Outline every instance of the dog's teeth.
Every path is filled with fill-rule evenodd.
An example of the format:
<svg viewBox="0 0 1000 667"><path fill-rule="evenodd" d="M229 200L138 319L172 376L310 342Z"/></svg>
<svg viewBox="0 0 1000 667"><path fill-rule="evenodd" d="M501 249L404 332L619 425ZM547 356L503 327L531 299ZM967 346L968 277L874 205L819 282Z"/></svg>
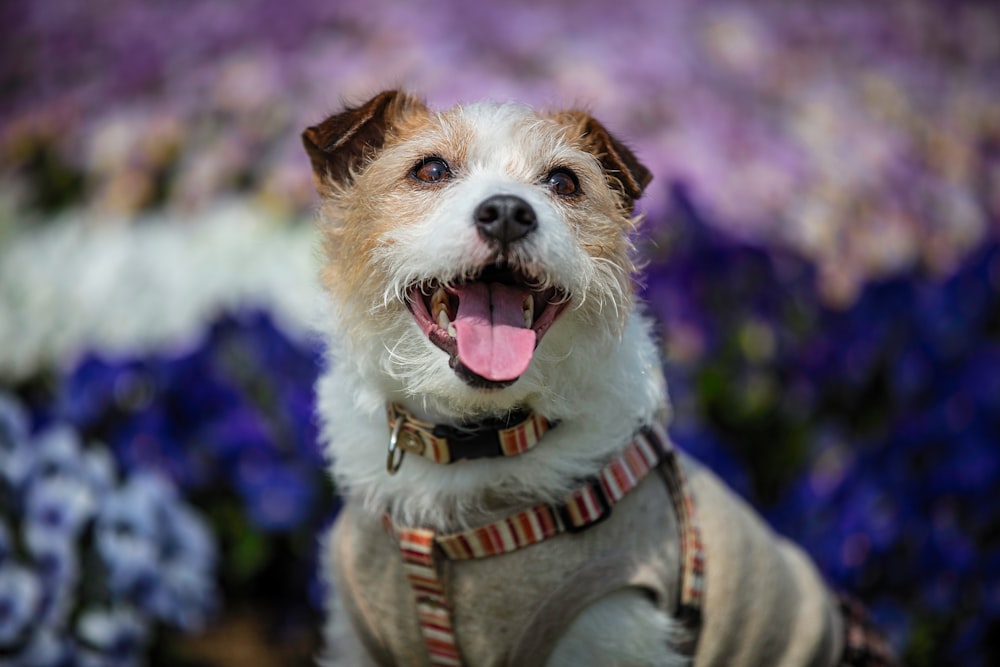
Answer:
<svg viewBox="0 0 1000 667"><path fill-rule="evenodd" d="M457 337L457 333L456 328L453 322L449 322L446 328L447 333L450 337L455 338Z"/></svg>
<svg viewBox="0 0 1000 667"><path fill-rule="evenodd" d="M532 326L534 319L534 300L531 295L527 295L524 300L523 305L523 317L525 325L528 329Z"/></svg>
<svg viewBox="0 0 1000 667"><path fill-rule="evenodd" d="M431 303L431 311L432 315L439 324L442 329L446 329L449 321L451 320L451 315L449 309L449 303L447 294L443 287L439 287L432 296Z"/></svg>
<svg viewBox="0 0 1000 667"><path fill-rule="evenodd" d="M446 307L447 301L447 294L443 287L438 287L432 296L431 303L432 308L436 310L440 307Z"/></svg>

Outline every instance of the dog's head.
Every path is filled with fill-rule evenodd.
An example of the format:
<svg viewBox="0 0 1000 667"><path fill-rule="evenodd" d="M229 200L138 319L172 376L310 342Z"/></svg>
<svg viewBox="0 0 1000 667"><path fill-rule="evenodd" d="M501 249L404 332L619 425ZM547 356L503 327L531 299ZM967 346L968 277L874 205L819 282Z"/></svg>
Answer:
<svg viewBox="0 0 1000 667"><path fill-rule="evenodd" d="M388 91L305 130L303 139L322 201L321 218L326 254L323 282L337 305L338 324L350 354L377 358L383 372L402 381L408 391L494 395L511 391L535 373L538 384L570 353L599 354L581 343L620 333L631 305L633 208L651 176L632 153L593 118L579 110L542 114L520 105L481 103L434 112L406 93Z"/></svg>

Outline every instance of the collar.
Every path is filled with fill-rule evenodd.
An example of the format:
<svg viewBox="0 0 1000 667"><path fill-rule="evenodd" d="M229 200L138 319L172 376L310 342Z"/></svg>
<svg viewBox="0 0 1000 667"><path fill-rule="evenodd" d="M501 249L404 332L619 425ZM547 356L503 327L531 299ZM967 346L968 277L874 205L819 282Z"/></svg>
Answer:
<svg viewBox="0 0 1000 667"><path fill-rule="evenodd" d="M431 423L418 419L399 404L392 403L387 406L390 431L387 460L387 471L392 475L398 470L406 453L422 456L437 463L448 464L459 460L520 455L534 447L546 432L558 424L530 411L517 411L504 418L490 419L459 426Z"/></svg>

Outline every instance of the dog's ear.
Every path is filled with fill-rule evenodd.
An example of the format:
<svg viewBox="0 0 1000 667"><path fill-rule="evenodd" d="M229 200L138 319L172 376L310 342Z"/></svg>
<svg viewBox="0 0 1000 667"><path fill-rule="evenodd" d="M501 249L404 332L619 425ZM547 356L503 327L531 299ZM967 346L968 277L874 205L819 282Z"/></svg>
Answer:
<svg viewBox="0 0 1000 667"><path fill-rule="evenodd" d="M407 114L419 111L426 112L426 107L422 101L398 90L391 90L380 93L362 105L331 116L322 122L306 129L302 134L302 141L311 161L317 190L323 191L325 181L329 179L337 183L345 184L353 180L354 174L381 149L389 132L398 125Z"/></svg>
<svg viewBox="0 0 1000 667"><path fill-rule="evenodd" d="M610 181L622 195L626 207L631 211L634 207L634 202L640 197L652 178L652 174L636 157L628 147L611 135L603 125L589 114L578 110L570 110L557 113L555 119L569 128L570 136L577 138L584 148L596 156Z"/></svg>

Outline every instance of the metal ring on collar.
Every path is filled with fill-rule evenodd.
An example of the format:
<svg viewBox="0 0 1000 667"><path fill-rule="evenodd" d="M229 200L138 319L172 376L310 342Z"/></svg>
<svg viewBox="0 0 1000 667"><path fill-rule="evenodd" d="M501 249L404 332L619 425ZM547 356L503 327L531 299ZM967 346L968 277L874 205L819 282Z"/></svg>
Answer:
<svg viewBox="0 0 1000 667"><path fill-rule="evenodd" d="M401 466L406 451L398 446L398 441L404 420L400 414L397 418L393 426L388 443L388 448L386 466L387 472L391 475L395 474Z"/></svg>

